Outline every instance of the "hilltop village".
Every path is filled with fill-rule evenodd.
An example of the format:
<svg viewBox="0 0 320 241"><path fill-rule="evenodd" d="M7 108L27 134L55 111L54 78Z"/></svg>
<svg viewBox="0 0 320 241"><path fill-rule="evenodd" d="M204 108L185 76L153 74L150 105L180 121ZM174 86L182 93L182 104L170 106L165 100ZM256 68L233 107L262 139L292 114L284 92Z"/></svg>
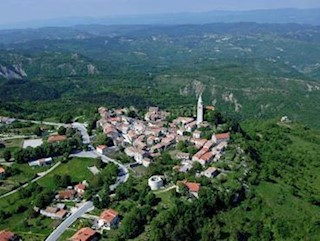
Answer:
<svg viewBox="0 0 320 241"><path fill-rule="evenodd" d="M148 167L153 163L155 158L160 156L163 151L168 150L172 150L173 159L180 160L180 164L175 166L173 169L179 172L187 172L192 169L196 162L201 164L205 170L201 173L197 174L209 177L217 176L219 172L217 168L210 165L213 163L218 162L227 146L230 139L230 132L218 133L212 133L207 140L204 136L206 130L213 130L212 124L204 120L204 111L214 112L215 106L203 106L202 96L199 95L197 106L197 114L196 118L190 117L178 117L169 122L167 121L169 113L161 110L157 107L150 107L143 120L136 118L129 117L125 114L126 110L121 109L113 110L109 110L104 107L100 107L98 111L101 118L96 124L103 129L103 133L112 139L114 146L110 147L103 145L96 146L98 152L103 153L108 153L110 149L117 148L123 150L125 154L133 159L138 164Z"/></svg>

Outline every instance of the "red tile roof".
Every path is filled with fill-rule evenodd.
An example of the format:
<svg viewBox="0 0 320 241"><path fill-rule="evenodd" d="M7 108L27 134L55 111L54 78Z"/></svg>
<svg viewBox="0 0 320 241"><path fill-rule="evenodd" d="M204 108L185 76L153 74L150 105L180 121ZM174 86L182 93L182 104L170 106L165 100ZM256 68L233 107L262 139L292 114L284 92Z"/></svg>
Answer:
<svg viewBox="0 0 320 241"><path fill-rule="evenodd" d="M15 234L9 231L3 230L1 231L0 232L0 241L10 241L14 239L15 235Z"/></svg>
<svg viewBox="0 0 320 241"><path fill-rule="evenodd" d="M98 233L90 228L86 227L81 229L79 231L71 237L71 241L87 241L91 240L93 236L97 234Z"/></svg>
<svg viewBox="0 0 320 241"><path fill-rule="evenodd" d="M201 160L206 161L210 161L213 157L214 156L212 152L208 152L206 153L200 157Z"/></svg>
<svg viewBox="0 0 320 241"><path fill-rule="evenodd" d="M198 183L186 182L188 181L184 180L182 181L178 181L177 184L178 186L180 182L181 183L185 184L189 191L190 192L198 192L200 189L200 184Z"/></svg>
<svg viewBox="0 0 320 241"><path fill-rule="evenodd" d="M103 211L100 216L100 220L101 219L108 223L112 223L113 219L117 217L118 216L118 212L114 211L116 210L109 209L104 211Z"/></svg>
<svg viewBox="0 0 320 241"><path fill-rule="evenodd" d="M198 192L200 189L200 185L201 184L197 183L186 182L185 184L191 193L192 192Z"/></svg>
<svg viewBox="0 0 320 241"><path fill-rule="evenodd" d="M65 135L53 135L48 138L48 142L58 142L63 141L67 139Z"/></svg>
<svg viewBox="0 0 320 241"><path fill-rule="evenodd" d="M220 133L222 134L217 134L215 135L217 140L224 139L229 139L230 138L230 134L228 133Z"/></svg>
<svg viewBox="0 0 320 241"><path fill-rule="evenodd" d="M207 106L205 107L207 110L211 110L214 111L215 110L215 106Z"/></svg>
<svg viewBox="0 0 320 241"><path fill-rule="evenodd" d="M84 190L86 189L86 186L84 184L80 183L76 185L75 188L75 189Z"/></svg>
<svg viewBox="0 0 320 241"><path fill-rule="evenodd" d="M1 174L5 173L5 169L1 167L0 168L0 174Z"/></svg>
<svg viewBox="0 0 320 241"><path fill-rule="evenodd" d="M60 199L70 199L74 198L74 197L76 193L76 191L74 190L62 190L64 191L59 191L58 195Z"/></svg>
<svg viewBox="0 0 320 241"><path fill-rule="evenodd" d="M105 145L99 145L95 148L98 149L103 150L108 147Z"/></svg>

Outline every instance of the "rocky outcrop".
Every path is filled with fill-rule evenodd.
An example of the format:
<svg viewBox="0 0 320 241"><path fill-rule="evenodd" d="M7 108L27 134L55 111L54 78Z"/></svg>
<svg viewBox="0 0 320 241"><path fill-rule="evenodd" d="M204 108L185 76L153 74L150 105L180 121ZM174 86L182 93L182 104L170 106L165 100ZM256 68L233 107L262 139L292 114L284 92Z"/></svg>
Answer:
<svg viewBox="0 0 320 241"><path fill-rule="evenodd" d="M28 77L27 76L26 72L25 72L20 64L11 66L9 67L5 66L0 64L0 77L2 77L8 80L13 79L22 79L26 77Z"/></svg>

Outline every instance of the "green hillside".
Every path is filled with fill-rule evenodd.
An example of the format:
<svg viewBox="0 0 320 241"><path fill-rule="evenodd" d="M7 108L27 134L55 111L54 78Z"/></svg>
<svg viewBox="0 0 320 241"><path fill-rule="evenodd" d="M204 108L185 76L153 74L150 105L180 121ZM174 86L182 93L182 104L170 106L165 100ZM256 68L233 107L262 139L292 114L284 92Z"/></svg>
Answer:
<svg viewBox="0 0 320 241"><path fill-rule="evenodd" d="M23 44L16 39L9 40L12 32L0 32L9 38L0 47L0 110L7 115L18 115L35 118L60 117L62 109L75 115L80 115L85 111L100 105L117 106L129 106L133 105L142 110L151 105L157 105L168 109L193 106L197 94L203 89L205 104L216 104L224 114L243 119L278 117L288 115L290 119L301 121L310 126L320 128L318 120L320 107L314 104L320 102L320 65L318 56L320 56L320 28L314 26L291 24L280 25L270 24L237 23L233 24L216 24L169 26L81 26L75 27L68 33L67 28L47 28L34 31L25 29L26 35L34 34L33 38L24 39Z"/></svg>

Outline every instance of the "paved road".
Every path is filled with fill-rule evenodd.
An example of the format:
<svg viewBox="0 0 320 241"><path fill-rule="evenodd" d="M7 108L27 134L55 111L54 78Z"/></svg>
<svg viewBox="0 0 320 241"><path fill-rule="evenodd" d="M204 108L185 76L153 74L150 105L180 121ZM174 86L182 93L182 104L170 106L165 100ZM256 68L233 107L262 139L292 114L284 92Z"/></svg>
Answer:
<svg viewBox="0 0 320 241"><path fill-rule="evenodd" d="M154 194L158 194L166 192L176 188L178 186L174 185L172 186L170 186L165 189L159 190L160 191L155 191Z"/></svg>
<svg viewBox="0 0 320 241"><path fill-rule="evenodd" d="M15 193L21 189L26 187L31 183L37 182L39 180L51 172L61 164L61 162L59 162L57 163L49 169L46 171L41 173L40 176L37 177L33 179L29 182L9 192L0 196L0 199L4 198L11 195Z"/></svg>
<svg viewBox="0 0 320 241"><path fill-rule="evenodd" d="M111 162L115 164L119 167L119 173L117 178L116 183L110 186L110 190L113 191L117 188L116 187L122 183L124 183L128 180L129 176L129 172L126 166L125 166L119 162L106 156L99 153L95 151L96 154L101 157L102 161L106 163L107 163Z"/></svg>
<svg viewBox="0 0 320 241"><path fill-rule="evenodd" d="M36 124L52 125L53 126L64 126L67 124L61 123L49 122L41 121L29 120L21 119L17 119L18 121L23 122L28 122Z"/></svg>
<svg viewBox="0 0 320 241"><path fill-rule="evenodd" d="M72 128L76 129L80 132L82 136L83 144L90 144L90 138L87 131L86 126L85 124L79 123L72 123Z"/></svg>
<svg viewBox="0 0 320 241"><path fill-rule="evenodd" d="M54 241L58 240L62 233L74 222L84 214L88 211L94 207L92 202L91 201L87 201L89 202L85 202L81 207L79 207L77 211L72 214L66 219L50 234L46 240L47 241Z"/></svg>

